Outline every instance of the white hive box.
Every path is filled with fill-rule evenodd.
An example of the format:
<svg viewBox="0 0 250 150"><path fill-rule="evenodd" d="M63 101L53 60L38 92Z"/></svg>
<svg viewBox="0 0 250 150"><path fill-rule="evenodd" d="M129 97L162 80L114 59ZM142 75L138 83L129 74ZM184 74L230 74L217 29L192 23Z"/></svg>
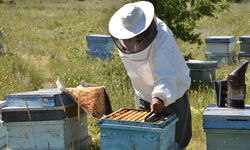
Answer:
<svg viewBox="0 0 250 150"><path fill-rule="evenodd" d="M216 54L230 54L234 53L234 48L235 40L236 40L234 36L208 36L210 37L206 37L205 43L206 41L207 52L213 53Z"/></svg>
<svg viewBox="0 0 250 150"><path fill-rule="evenodd" d="M88 134L87 123L87 117L85 112L82 112L78 118L77 111L77 106L78 105L74 104L66 106L46 107L27 108L23 107L6 107L2 109L2 113L4 124L7 130L8 144L8 148L16 150L23 149L33 149L40 150L51 149L55 150L70 149L87 149L91 142L91 138Z"/></svg>

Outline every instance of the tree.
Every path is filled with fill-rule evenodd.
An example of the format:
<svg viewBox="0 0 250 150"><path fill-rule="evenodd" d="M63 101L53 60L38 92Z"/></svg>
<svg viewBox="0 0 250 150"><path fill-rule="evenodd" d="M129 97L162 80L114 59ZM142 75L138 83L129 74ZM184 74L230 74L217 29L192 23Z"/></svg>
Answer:
<svg viewBox="0 0 250 150"><path fill-rule="evenodd" d="M222 10L228 7L228 3L227 0L149 0L154 6L156 15L166 23L173 32L176 37L188 42L195 43L200 43L201 41L199 37L199 34L193 32L196 26L198 20L202 18L204 16L209 16L213 17L215 12L221 11Z"/></svg>

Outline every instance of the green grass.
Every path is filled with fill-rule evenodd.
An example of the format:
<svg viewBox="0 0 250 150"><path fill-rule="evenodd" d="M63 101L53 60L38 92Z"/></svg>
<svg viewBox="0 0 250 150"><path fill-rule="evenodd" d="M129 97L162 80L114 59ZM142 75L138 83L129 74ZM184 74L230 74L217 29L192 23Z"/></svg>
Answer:
<svg viewBox="0 0 250 150"><path fill-rule="evenodd" d="M109 95L114 110L121 108L134 108L134 91L124 68L116 50L113 57L112 61L104 61L92 58L85 54L86 46L85 36L89 34L108 34L107 28L109 19L114 12L128 0L120 0L116 1L108 0L85 0L81 1L73 0L35 0L31 1L27 0L16 0L16 5L11 4L6 0L0 3L0 28L4 28L4 35L3 44L6 55L0 58L0 99L4 99L7 94L14 92L33 90L33 89L55 87L55 82L58 75L66 86L76 86L83 80L105 86ZM184 55L191 54L192 58L204 60L204 53L206 49L204 42L205 36L216 35L235 35L237 38L242 35L250 34L249 25L250 16L248 15L250 11L250 3L243 3L239 4L231 4L231 7L225 12L216 15L215 19L206 17L200 20L195 32L201 33L202 45L190 44L177 40ZM190 90L189 92L192 114L193 137L187 149L205 149L205 135L202 126L202 113L207 104L214 103L214 90L210 87L201 87L196 90ZM93 138L93 143L92 150L99 149L100 131L97 125L98 121L92 118L88 119L89 132ZM225 79L228 73L232 71L238 64L237 63L221 66L216 71L216 79ZM249 79L250 75L249 69L247 75L247 89L249 89L250 83ZM236 50L239 51L239 45L236 45ZM248 91L247 99L249 100L250 96Z"/></svg>

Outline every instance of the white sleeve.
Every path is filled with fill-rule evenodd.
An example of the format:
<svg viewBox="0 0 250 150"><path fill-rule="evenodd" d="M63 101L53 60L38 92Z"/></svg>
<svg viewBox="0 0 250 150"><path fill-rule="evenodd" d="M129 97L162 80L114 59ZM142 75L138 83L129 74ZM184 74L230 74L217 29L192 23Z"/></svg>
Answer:
<svg viewBox="0 0 250 150"><path fill-rule="evenodd" d="M167 106L174 102L184 94L182 89L182 91L179 90L183 87L182 86L182 81L178 81L176 80L181 80L180 77L182 72L180 71L183 69L187 69L185 65L186 65L184 59L180 53L178 46L172 34L168 34L167 36L162 36L166 39L163 39L162 37L158 39L158 43L154 53L154 56L152 58L152 69L154 76L155 80L154 84L154 88L152 92L152 98L157 97L164 101L164 105Z"/></svg>

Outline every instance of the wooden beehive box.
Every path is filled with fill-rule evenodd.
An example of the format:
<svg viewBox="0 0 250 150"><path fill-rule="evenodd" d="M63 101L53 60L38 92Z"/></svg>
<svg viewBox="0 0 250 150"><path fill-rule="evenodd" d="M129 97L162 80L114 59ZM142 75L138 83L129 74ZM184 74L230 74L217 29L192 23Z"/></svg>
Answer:
<svg viewBox="0 0 250 150"><path fill-rule="evenodd" d="M222 150L248 150L250 146L250 141L249 143L250 135L250 105L246 105L245 109L236 109L224 107L218 107L215 105L209 105L205 110L203 113L203 127L206 134L206 146L207 150L213 150L217 149Z"/></svg>
<svg viewBox="0 0 250 150"><path fill-rule="evenodd" d="M77 115L78 108L76 104L73 104L65 106L45 107L35 107L31 108L23 107L6 107L2 109L2 115L5 127L6 127L8 135L8 149L36 149L40 150L51 149L87 149L91 142L91 138L88 134L87 121L87 117L85 112L81 112L80 116Z"/></svg>
<svg viewBox="0 0 250 150"><path fill-rule="evenodd" d="M7 106L10 107L46 107L61 106L71 104L75 103L74 102L74 100L70 97L58 89L56 88L52 88L54 89L40 89L35 91L31 91L18 93L14 93L7 95Z"/></svg>
<svg viewBox="0 0 250 150"><path fill-rule="evenodd" d="M208 52L215 54L230 54L234 53L234 48L235 40L236 40L234 36L209 36L207 37L206 37L205 41L207 49L207 53Z"/></svg>
<svg viewBox="0 0 250 150"><path fill-rule="evenodd" d="M101 140L100 145L102 150L128 150L132 149L141 150L159 150L172 149L176 149L175 136L175 124L177 120L176 115L170 115L166 118L157 122L143 122L143 118L144 119L148 112L138 110L128 109L121 109L101 119L100 123L101 133Z"/></svg>
<svg viewBox="0 0 250 150"><path fill-rule="evenodd" d="M193 60L186 61L186 62L190 70L190 75L192 82L192 84L197 84L212 85L212 83L215 79L215 74L218 62L216 61L210 61L194 60Z"/></svg>
<svg viewBox="0 0 250 150"><path fill-rule="evenodd" d="M106 35L92 34L93 35L88 35L86 36L87 46L88 47L86 51L89 54L93 57L96 58L106 59L110 60L112 57L114 49L113 44L113 43L112 39L110 35Z"/></svg>
<svg viewBox="0 0 250 150"><path fill-rule="evenodd" d="M246 57L250 57L250 36L241 36L239 37L240 45L240 49L239 56Z"/></svg>

